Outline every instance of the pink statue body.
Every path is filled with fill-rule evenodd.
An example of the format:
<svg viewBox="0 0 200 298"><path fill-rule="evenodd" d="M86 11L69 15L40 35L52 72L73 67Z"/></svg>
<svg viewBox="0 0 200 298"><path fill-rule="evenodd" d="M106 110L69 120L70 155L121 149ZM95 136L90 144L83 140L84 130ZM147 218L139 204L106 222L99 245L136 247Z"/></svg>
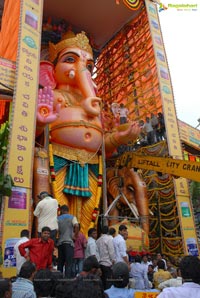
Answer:
<svg viewBox="0 0 200 298"><path fill-rule="evenodd" d="M140 129L139 125L135 122L129 122L123 130L117 130L104 134L101 121L101 99L96 96L96 86L92 79L92 73L94 65L92 51L87 38L83 32L76 35L65 36L58 44L50 44L50 61L42 61L40 72L40 83L44 88L39 90L38 103L37 120L36 137L40 136L43 132L46 125L49 125L49 137L52 145L53 157L62 158L66 163L64 166L68 176L65 181L65 175L60 168L56 171L57 187L54 193L60 204L68 204L72 213L74 213L82 223L82 231L85 232L93 222L94 210L98 208L100 197L98 190L98 174L95 178L90 169L85 172L86 166L94 165L99 166L99 159L100 151L104 135L106 152L109 157L119 144L125 144L129 141L135 139L139 135ZM82 183L84 184L87 179L89 180L88 184L84 187L75 182L79 175L83 176ZM87 188L90 194L82 195L80 189ZM69 166L76 167L77 175ZM90 177L86 177L88 172ZM74 182L69 182L70 178Z"/></svg>

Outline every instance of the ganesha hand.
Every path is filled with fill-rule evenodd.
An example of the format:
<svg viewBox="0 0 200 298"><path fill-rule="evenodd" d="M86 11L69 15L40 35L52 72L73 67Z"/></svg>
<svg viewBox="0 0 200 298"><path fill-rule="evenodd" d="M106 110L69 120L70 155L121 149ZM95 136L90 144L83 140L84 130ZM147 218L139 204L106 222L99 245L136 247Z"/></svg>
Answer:
<svg viewBox="0 0 200 298"><path fill-rule="evenodd" d="M58 118L61 106L60 104L57 104L54 110L54 93L51 87L47 86L49 87L44 87L43 89L39 89L38 100L37 115L37 119L38 123L42 124L46 124L54 122L57 118Z"/></svg>
<svg viewBox="0 0 200 298"><path fill-rule="evenodd" d="M123 144L127 144L130 142L135 141L138 137L141 131L141 129L138 123L136 122L129 122L122 126L122 125L116 128L118 129L112 132L113 133L109 133L105 134L105 145L106 155L109 156L113 153L116 148Z"/></svg>
<svg viewBox="0 0 200 298"><path fill-rule="evenodd" d="M137 122L129 122L125 130L121 131L117 131L115 135L115 137L116 141L120 144L126 144L130 141L136 140L138 137L141 131L141 128Z"/></svg>

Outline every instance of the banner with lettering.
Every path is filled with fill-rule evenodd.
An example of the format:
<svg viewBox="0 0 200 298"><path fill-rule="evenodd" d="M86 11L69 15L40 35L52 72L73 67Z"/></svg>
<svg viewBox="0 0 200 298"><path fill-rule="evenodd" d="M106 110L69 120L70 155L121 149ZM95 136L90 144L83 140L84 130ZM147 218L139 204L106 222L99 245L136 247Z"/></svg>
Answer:
<svg viewBox="0 0 200 298"><path fill-rule="evenodd" d="M151 1L145 0L153 44L156 60L157 70L159 77L159 83L161 92L162 104L166 130L169 155L175 159L183 159L182 149L179 134L178 124L175 107L171 79L169 70L163 41L157 9L157 5ZM197 255L199 254L197 246L197 237L195 227L194 219L191 205L187 180L183 178L179 178L174 180L174 184L178 209L181 231L182 233L184 250L186 254L192 254ZM188 209L187 216L185 216L186 212L183 212L183 208ZM190 232L188 234L188 227L190 228Z"/></svg>
<svg viewBox="0 0 200 298"><path fill-rule="evenodd" d="M125 166L129 168L137 168L153 170L153 171L171 174L172 176L173 174L175 178L182 177L199 182L200 182L200 164L199 162L182 160L163 157L150 156L138 155L133 152L127 152L122 155L117 159L116 164L117 167L123 167Z"/></svg>
<svg viewBox="0 0 200 298"><path fill-rule="evenodd" d="M34 152L35 130L35 120L38 91L38 78L40 58L41 31L42 25L43 5L43 1L25 0L21 1L20 18L20 24L18 42L18 52L16 64L16 72L15 87L13 99L12 113L10 119L10 126L11 132L8 151L8 160L6 166L7 173L11 175L13 179L15 187L13 187L11 197L5 199L4 204L3 237L3 251L5 251L5 246L8 240L14 238L19 237L22 229L30 229L32 201L32 173ZM9 268L9 262L7 262L2 271L4 277L14 275L15 268Z"/></svg>
<svg viewBox="0 0 200 298"><path fill-rule="evenodd" d="M156 298L159 294L159 292L149 292L151 291L147 292L142 292L142 291L140 292L135 292L134 294L134 298Z"/></svg>
<svg viewBox="0 0 200 298"><path fill-rule="evenodd" d="M185 142L193 147L195 147L198 151L200 147L200 130L193 127L182 121L178 120L179 131L181 140Z"/></svg>
<svg viewBox="0 0 200 298"><path fill-rule="evenodd" d="M15 76L15 72L16 66L15 62L5 59L1 57L0 58L0 90L4 90L8 91L8 90L12 91L14 90Z"/></svg>

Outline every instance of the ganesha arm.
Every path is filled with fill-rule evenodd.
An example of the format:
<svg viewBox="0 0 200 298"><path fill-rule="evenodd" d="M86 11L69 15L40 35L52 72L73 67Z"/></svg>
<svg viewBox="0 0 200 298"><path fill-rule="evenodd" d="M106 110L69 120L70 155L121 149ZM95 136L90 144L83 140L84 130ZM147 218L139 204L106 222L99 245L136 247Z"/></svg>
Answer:
<svg viewBox="0 0 200 298"><path fill-rule="evenodd" d="M55 96L54 92L50 86L48 86L41 89L39 89L38 96L37 115L36 122L37 120L36 129L36 136L38 136L43 132L46 125L51 123L55 121L59 116L59 114L61 106L62 105L58 104L54 107Z"/></svg>
<svg viewBox="0 0 200 298"><path fill-rule="evenodd" d="M136 140L140 133L141 129L139 126L140 125L136 122L131 122L129 123L128 123L124 126L120 126L116 128L116 130L109 132L105 134L105 145L106 155L108 156L112 154L115 149L119 146L123 144L126 144L131 141Z"/></svg>

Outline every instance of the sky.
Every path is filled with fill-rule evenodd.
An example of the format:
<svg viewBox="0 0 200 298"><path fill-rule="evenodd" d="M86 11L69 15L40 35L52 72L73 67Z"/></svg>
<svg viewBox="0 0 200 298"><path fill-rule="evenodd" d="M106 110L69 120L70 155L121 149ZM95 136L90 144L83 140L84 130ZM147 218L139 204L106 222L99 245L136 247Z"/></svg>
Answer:
<svg viewBox="0 0 200 298"><path fill-rule="evenodd" d="M198 124L198 119L200 119L200 0L164 0L160 2L169 8L160 12L159 11L159 16L167 58L173 87L176 111L178 119L183 121L196 128ZM176 8L169 7L169 4L197 4L197 10L192 12L191 8L186 10L179 10Z"/></svg>

